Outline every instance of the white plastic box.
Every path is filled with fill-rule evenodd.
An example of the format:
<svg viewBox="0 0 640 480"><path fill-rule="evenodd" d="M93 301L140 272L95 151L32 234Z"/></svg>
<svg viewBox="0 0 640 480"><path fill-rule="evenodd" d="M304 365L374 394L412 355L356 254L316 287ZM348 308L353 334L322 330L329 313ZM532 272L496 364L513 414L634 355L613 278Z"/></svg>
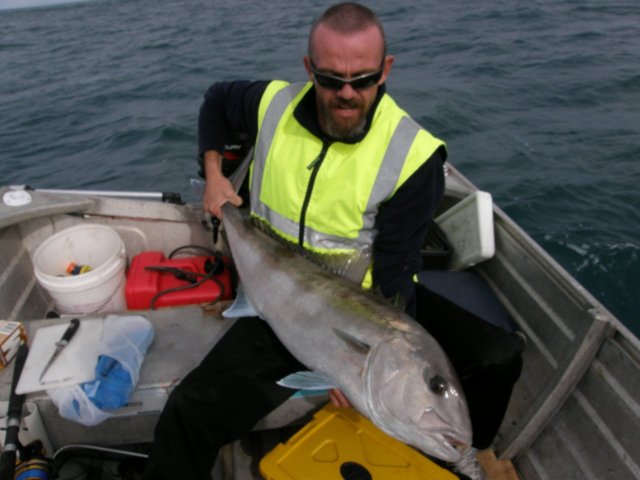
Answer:
<svg viewBox="0 0 640 480"><path fill-rule="evenodd" d="M488 192L478 191L468 196L436 218L435 221L446 235L453 248L453 253L449 266L450 270L462 270L493 257L495 250L492 197Z"/></svg>

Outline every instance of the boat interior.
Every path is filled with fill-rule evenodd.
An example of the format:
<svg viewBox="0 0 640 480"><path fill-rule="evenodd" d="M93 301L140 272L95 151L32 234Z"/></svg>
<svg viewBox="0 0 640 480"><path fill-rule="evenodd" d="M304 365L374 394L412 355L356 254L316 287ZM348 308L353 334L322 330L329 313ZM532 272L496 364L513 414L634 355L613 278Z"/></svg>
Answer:
<svg viewBox="0 0 640 480"><path fill-rule="evenodd" d="M425 246L425 268L419 280L450 301L505 328L522 332L527 340L523 369L493 449L499 459L512 461L521 479L569 478L624 478L629 471L637 478L640 471L640 343L612 315L549 256L497 206L491 205L488 221L472 209L472 216L445 231L452 251L448 255L438 239ZM199 206L103 196L88 196L32 191L29 205L17 208L0 203L0 319L21 322L30 339L40 327L69 322L69 316L51 318L56 306L34 276L33 253L50 236L72 226L89 223L112 226L124 241L128 261L143 251L169 251L186 244L214 248L229 256L222 234L213 246L211 225ZM139 382L127 405L100 424L90 428L62 418L44 390L27 394L26 403L38 412L52 452L74 443L116 447L150 443L157 418L172 388L191 370L234 321L221 315L231 302L227 300L214 303L119 312L115 313L144 315L154 327L155 337L142 366ZM244 478L236 472L247 470L258 479L255 460L304 424L328 401L326 393L297 395L255 426L261 441L244 441L224 451L216 468L220 478ZM445 199L438 214L444 230L446 215L475 193L477 188L450 166ZM468 250L468 232L459 229L461 223L475 230L489 227L494 249L461 261L459 252ZM12 364L0 371L0 399L10 398ZM83 319L104 318L104 314L87 314ZM10 190L2 187L0 196ZM623 474L610 477L612 471Z"/></svg>

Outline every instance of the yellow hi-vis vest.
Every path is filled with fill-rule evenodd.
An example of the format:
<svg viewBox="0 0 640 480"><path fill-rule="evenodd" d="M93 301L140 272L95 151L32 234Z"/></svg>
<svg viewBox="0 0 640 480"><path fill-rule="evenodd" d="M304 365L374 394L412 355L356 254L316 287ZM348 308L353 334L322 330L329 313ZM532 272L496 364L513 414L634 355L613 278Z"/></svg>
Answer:
<svg viewBox="0 0 640 480"><path fill-rule="evenodd" d="M353 144L339 142L325 143L302 126L294 117L295 108L312 86L311 82L304 84L290 84L274 80L268 86L261 100L258 117L259 127L250 179L251 213L278 235L299 246L334 271L359 282L366 288L371 286L370 264L372 247L376 232L374 225L379 205L392 196L401 185L444 143L420 127L386 94L380 99L367 134L360 142Z"/></svg>

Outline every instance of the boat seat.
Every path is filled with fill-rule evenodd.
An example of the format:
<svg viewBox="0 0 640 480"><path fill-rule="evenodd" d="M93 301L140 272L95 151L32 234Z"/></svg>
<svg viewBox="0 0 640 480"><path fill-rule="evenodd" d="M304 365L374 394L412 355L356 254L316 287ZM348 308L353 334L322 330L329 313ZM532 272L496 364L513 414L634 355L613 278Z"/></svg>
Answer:
<svg viewBox="0 0 640 480"><path fill-rule="evenodd" d="M459 271L433 270L427 270L417 273L419 283L426 287L430 292L471 313L491 324L510 332L516 331L516 324L488 284L479 274L471 270Z"/></svg>
<svg viewBox="0 0 640 480"><path fill-rule="evenodd" d="M54 195L41 192L28 191L20 191L29 196L31 201L23 205L12 205L4 195L11 195L12 189L3 187L0 191L0 195L3 199L0 203L0 229L16 224L37 218L67 213L72 213L85 211L94 205L95 201L90 199L71 195Z"/></svg>

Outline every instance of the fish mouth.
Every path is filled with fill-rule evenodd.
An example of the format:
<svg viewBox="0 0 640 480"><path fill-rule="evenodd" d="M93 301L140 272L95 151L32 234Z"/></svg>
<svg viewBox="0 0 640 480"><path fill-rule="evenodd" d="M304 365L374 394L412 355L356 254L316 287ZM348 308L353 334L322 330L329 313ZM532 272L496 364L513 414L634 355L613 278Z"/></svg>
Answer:
<svg viewBox="0 0 640 480"><path fill-rule="evenodd" d="M437 452L429 453L446 462L455 463L461 459L462 453L465 444L460 442L460 440L447 434L437 434L432 437L439 442Z"/></svg>
<svg viewBox="0 0 640 480"><path fill-rule="evenodd" d="M426 452L432 454L443 460L454 463L461 459L461 450L471 443L471 435L466 435L465 431L454 428L442 418L435 409L428 409L423 412L419 425L426 430L430 430L431 444L431 452Z"/></svg>

